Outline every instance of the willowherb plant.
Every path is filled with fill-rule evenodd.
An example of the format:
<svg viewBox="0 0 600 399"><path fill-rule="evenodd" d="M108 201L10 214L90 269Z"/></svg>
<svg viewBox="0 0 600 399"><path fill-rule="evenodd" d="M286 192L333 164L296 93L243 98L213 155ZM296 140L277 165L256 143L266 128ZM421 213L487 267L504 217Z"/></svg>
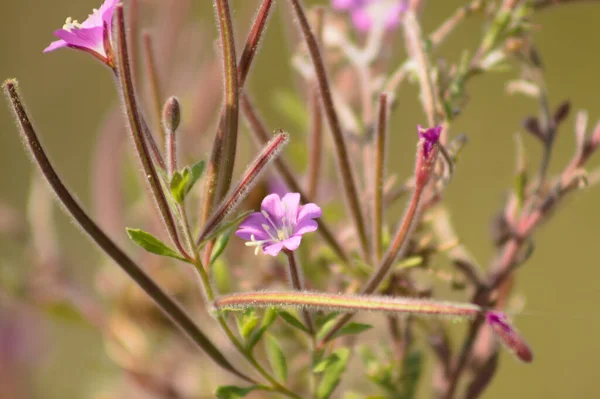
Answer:
<svg viewBox="0 0 600 399"><path fill-rule="evenodd" d="M533 361L533 351L509 321L514 309L507 308L517 271L531 255L533 234L569 193L600 180L600 171L587 173L584 166L600 145L600 123L589 134L586 113L577 114L575 155L556 177L548 171L557 132L570 110L568 101L551 110L540 61L530 33L530 19L538 10L576 0L471 0L428 35L421 27L421 15L429 9L423 0L332 0L329 7L308 7L300 0L280 0L276 7L287 7L295 21L300 42L294 48L291 61L303 89L296 98L306 98L309 121L306 167L300 172L292 168L281 151L289 141L301 146L299 135L278 129L271 135L245 85L275 4L273 0L256 1L258 8L239 58L229 0L214 0L221 58L207 61L192 80L178 59L170 68L191 86L202 87L203 101L172 97L166 79L158 73L158 62L174 56L175 37L156 49L154 38L173 28L193 38L191 27L162 25L137 35L141 6L186 13L188 1L147 3L134 0L107 0L81 24L69 18L44 53L67 47L91 54L111 70L126 119L123 129L116 109L97 151L96 191L104 190L93 218L79 204L54 169L31 122L15 79L6 80L3 86L28 151L65 211L132 281L120 281L111 270L102 270L98 279L105 282L100 294L115 305L108 310L61 267L63 253L54 241L50 211L32 218L33 246L40 276L27 292L41 307L66 306L98 327L107 342L112 361L141 389L139 397L195 398L210 392L220 398L285 396L293 398L364 397L413 398L422 379L423 353L434 359L435 376L428 393L439 398L480 397L497 369L499 341L524 363ZM444 200L445 189L451 183L466 136L452 134L453 121L467 110L468 82L477 75L493 72L515 60L524 77L507 85L508 90L527 94L540 102L540 117L526 117L523 127L543 144L543 159L534 177L529 179L523 146L519 140L516 182L495 225L497 254L485 270L455 235ZM414 172L402 182L397 182L387 168L390 150L410 154L415 149L388 149L389 118L395 111L395 94L409 76L418 85L425 118L413 134L416 147ZM152 204L128 204L118 183L127 165L107 150L129 131ZM464 19L478 12L487 20L480 45L457 63L437 59L436 49ZM428 260L435 253L447 254L448 289L461 292L463 302L450 301L412 274L415 268L434 272ZM258 147L253 160L235 185L235 160L249 154L238 146L238 133L249 131ZM378 342L361 341L364 332L374 327L354 320L367 311L387 321ZM130 240L146 251L131 258L113 236L115 227L121 229L132 219L145 228L126 228ZM460 346L450 345L448 321L464 319L469 326ZM402 34L408 59L399 65L391 65L392 34ZM400 221L385 217L385 208L409 194L408 205ZM182 337L187 337L207 358L192 357ZM337 166L335 177L328 174L325 167L331 157ZM348 367L361 355L366 371ZM199 135L212 129L215 133L212 145ZM35 184L32 199L48 201ZM184 374L192 384L170 376L174 373ZM210 108L220 91L222 106ZM348 219L338 220L331 214L343 212ZM153 313L158 308L171 325ZM339 75L350 74L351 86ZM241 113L247 129L238 122ZM272 165L272 174L262 175Z"/></svg>

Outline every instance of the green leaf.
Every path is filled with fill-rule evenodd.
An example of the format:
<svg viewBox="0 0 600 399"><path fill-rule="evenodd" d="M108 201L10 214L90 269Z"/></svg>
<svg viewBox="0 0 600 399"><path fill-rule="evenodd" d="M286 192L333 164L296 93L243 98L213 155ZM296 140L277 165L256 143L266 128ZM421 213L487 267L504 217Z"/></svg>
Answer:
<svg viewBox="0 0 600 399"><path fill-rule="evenodd" d="M373 327L371 325L360 323L352 322L347 324L337 331L331 338L334 339L342 336L359 334Z"/></svg>
<svg viewBox="0 0 600 399"><path fill-rule="evenodd" d="M187 195L193 188L198 179L201 177L204 171L205 167L205 161L200 161L191 166L190 175L188 183L186 187L185 195L186 194Z"/></svg>
<svg viewBox="0 0 600 399"><path fill-rule="evenodd" d="M286 360L282 349L279 343L275 337L271 335L267 335L265 340L267 354L271 368L275 374L281 381L285 381L287 378L287 373L288 373Z"/></svg>
<svg viewBox="0 0 600 399"><path fill-rule="evenodd" d="M317 388L316 397L319 399L326 399L330 397L339 383L340 379L346 368L350 354L350 350L347 348L340 348L328 357L334 360L328 365L323 374L323 376Z"/></svg>
<svg viewBox="0 0 600 399"><path fill-rule="evenodd" d="M210 260L209 265L212 265L219 257L225 249L228 243L231 233L232 229L228 229L230 230L225 231L217 240L213 249Z"/></svg>
<svg viewBox="0 0 600 399"><path fill-rule="evenodd" d="M126 228L127 233L130 239L138 245L147 251L154 254L170 257L184 261L189 263L189 261L176 252L161 241L149 233L139 229Z"/></svg>
<svg viewBox="0 0 600 399"><path fill-rule="evenodd" d="M273 324L277 317L277 311L273 308L269 308L264 313L260 328L253 333L246 344L247 349L250 353L253 349L260 340L269 327Z"/></svg>
<svg viewBox="0 0 600 399"><path fill-rule="evenodd" d="M337 363L340 359L339 358L336 354L333 354L323 359L316 364L313 368L313 372L316 373L321 373L325 371L328 367L329 365Z"/></svg>
<svg viewBox="0 0 600 399"><path fill-rule="evenodd" d="M182 204L185 197L185 188L187 185L189 178L189 169L185 168L181 171L174 172L169 185L170 190L173 197L177 203Z"/></svg>
<svg viewBox="0 0 600 399"><path fill-rule="evenodd" d="M236 319L237 321L239 331L241 336L246 339L251 335L255 328L258 323L259 319L254 309L247 309L240 317Z"/></svg>
<svg viewBox="0 0 600 399"><path fill-rule="evenodd" d="M224 386L218 387L215 394L218 399L232 399L243 398L251 392L257 390L266 390L264 386L252 385L253 386L246 387L228 386Z"/></svg>
<svg viewBox="0 0 600 399"><path fill-rule="evenodd" d="M320 329L324 329L325 327L329 322L337 317L339 313L337 312L331 312L333 313L321 314L323 313L317 314L315 321L316 327L316 328L320 330Z"/></svg>
<svg viewBox="0 0 600 399"><path fill-rule="evenodd" d="M205 166L205 161L200 161L192 166L191 169L186 166L180 171L176 171L171 178L169 186L172 195L177 203L182 204L185 198L199 178L202 176Z"/></svg>
<svg viewBox="0 0 600 399"><path fill-rule="evenodd" d="M293 327L303 331L307 333L309 332L305 325L293 315L290 313L286 311L280 310L279 312L278 310L278 315L288 324Z"/></svg>

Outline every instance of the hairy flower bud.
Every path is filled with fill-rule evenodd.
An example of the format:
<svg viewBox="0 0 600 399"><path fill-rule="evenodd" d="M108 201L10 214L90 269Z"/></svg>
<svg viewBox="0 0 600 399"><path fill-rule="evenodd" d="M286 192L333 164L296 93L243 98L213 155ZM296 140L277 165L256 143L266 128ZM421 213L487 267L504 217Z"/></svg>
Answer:
<svg viewBox="0 0 600 399"><path fill-rule="evenodd" d="M438 143L440 135L443 127L440 125L428 129L424 129L420 126L418 126L419 141L417 147L417 156L415 170L415 182L416 186L422 186L426 185L430 178L433 167L439 150Z"/></svg>

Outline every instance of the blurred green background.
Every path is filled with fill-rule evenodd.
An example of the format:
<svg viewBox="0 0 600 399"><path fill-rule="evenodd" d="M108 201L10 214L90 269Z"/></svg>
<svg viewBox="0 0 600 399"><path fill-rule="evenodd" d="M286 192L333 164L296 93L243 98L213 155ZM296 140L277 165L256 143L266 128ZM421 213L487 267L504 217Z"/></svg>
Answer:
<svg viewBox="0 0 600 399"><path fill-rule="evenodd" d="M543 226L535 235L536 251L519 274L517 291L526 295L525 312L516 318L515 323L534 349L535 361L530 365L522 365L503 350L500 371L484 398L585 398L600 397L598 357L600 353L600 315L597 307L600 300L598 246L600 242L600 187L593 187L570 197L548 225ZM59 172L84 205L90 206L92 151L99 125L116 99L111 73L90 57L71 50L42 55L42 51L67 16L83 18L93 8L99 5L97 0L63 0L52 2L33 0L5 1L0 7L4 19L0 27L0 78L16 77L46 148ZM471 138L446 197L459 235L484 265L494 253L488 233L491 216L501 207L504 190L512 185L514 162L514 133L521 130L521 121L526 115L538 113L535 101L519 96L508 96L504 89L505 80L517 76L516 70L476 78L470 85L470 101L466 110L453 126L453 133L464 132ZM539 25L534 36L544 62L548 89L554 106L564 99L570 99L574 109L588 109L592 124L600 118L600 55L599 28L600 4L582 4L554 8L538 15L534 22ZM104 354L99 334L93 330L54 322L49 331L50 353L38 367L35 381L37 398L86 398L114 369ZM285 1L280 0L250 77L249 88L258 101L271 129L281 127L292 132L299 127L278 114L273 106L273 92L292 87L292 74L283 33ZM2 201L24 210L32 169L7 108L0 109L0 183ZM406 85L401 90L391 127L393 159L390 169L406 177L412 167L416 124L424 122L414 85ZM78 261L76 273L85 278L97 263L100 254L63 215L59 215L60 241ZM462 25L442 48L440 54L456 59L463 48L476 46L481 32L481 17L474 16ZM457 0L428 0L424 19L425 32L433 29L465 1ZM569 159L574 147L572 112L559 135L551 169L557 173ZM7 239L0 242L0 268L27 268L19 246ZM216 34L209 0L198 0L199 6L191 17L205 21L207 31ZM259 0L231 0L235 18L248 13ZM540 148L529 135L525 140L532 168L537 167ZM241 24L237 31L243 37L247 25ZM591 164L600 165L600 155Z"/></svg>

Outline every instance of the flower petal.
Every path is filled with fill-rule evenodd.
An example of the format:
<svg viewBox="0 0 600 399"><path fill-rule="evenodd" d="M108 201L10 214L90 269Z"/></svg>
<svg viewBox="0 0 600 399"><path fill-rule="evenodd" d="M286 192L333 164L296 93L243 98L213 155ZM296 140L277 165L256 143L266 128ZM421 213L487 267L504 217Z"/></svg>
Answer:
<svg viewBox="0 0 600 399"><path fill-rule="evenodd" d="M104 48L103 37L103 27L93 27L91 28L87 28L73 29L70 31L63 29L58 30L54 32L55 36L56 36L63 40L69 45L70 45L87 49L94 51L104 57L107 56Z"/></svg>
<svg viewBox="0 0 600 399"><path fill-rule="evenodd" d="M300 207L298 214L297 223L299 224L307 219L312 219L317 218L322 216L322 212L321 208L317 205L313 203L309 203Z"/></svg>
<svg viewBox="0 0 600 399"><path fill-rule="evenodd" d="M268 255L275 256L277 256L279 252L283 249L283 243L281 242L277 242L272 244L263 246L263 252Z"/></svg>
<svg viewBox="0 0 600 399"><path fill-rule="evenodd" d="M301 222L297 224L294 230L294 235L300 235L315 231L316 231L318 227L318 223L315 221L311 219L306 218Z"/></svg>
<svg viewBox="0 0 600 399"><path fill-rule="evenodd" d="M239 237L246 240L251 240L251 236L254 235L256 240L264 240L270 238L268 234L262 226L268 223L263 215L259 212L255 212L247 217L240 225L237 230L235 234Z"/></svg>
<svg viewBox="0 0 600 399"><path fill-rule="evenodd" d="M69 45L63 40L62 40L53 41L53 42L43 50L43 53L51 52L60 48L66 47Z"/></svg>
<svg viewBox="0 0 600 399"><path fill-rule="evenodd" d="M287 239L282 242L286 249L292 251L296 250L299 246L301 242L302 239L301 235L296 235Z"/></svg>
<svg viewBox="0 0 600 399"><path fill-rule="evenodd" d="M281 200L278 194L271 194L266 196L263 200L261 204L261 210L267 212L271 218L271 222L275 224L277 228L281 227L281 222L285 214Z"/></svg>
<svg viewBox="0 0 600 399"><path fill-rule="evenodd" d="M300 195L299 193L287 193L282 199L282 204L284 209L286 222L293 227L296 223L298 214L299 211Z"/></svg>
<svg viewBox="0 0 600 399"><path fill-rule="evenodd" d="M342 10L348 10L362 5L362 1L360 0L332 0L332 7L333 9Z"/></svg>

